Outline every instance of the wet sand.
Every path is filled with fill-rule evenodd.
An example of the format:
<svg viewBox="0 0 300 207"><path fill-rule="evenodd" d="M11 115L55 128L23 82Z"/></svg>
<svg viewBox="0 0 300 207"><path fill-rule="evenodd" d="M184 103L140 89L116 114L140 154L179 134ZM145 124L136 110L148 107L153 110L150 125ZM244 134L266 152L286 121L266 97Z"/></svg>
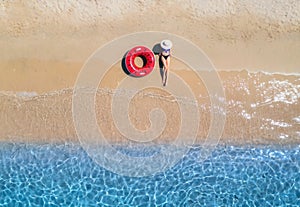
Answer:
<svg viewBox="0 0 300 207"><path fill-rule="evenodd" d="M40 141L44 142L61 141L77 141L72 116L72 92L77 76L88 57L97 49L117 37L135 32L150 31L162 31L179 35L191 41L205 52L214 64L223 82L226 94L226 123L221 142L228 143L257 144L280 143L299 143L300 136L299 121L300 117L299 104L300 38L300 3L295 0L273 2L249 1L233 1L197 3L199 1L169 1L164 3L157 1L121 1L117 3L109 1L86 1L72 2L67 0L56 2L31 1L21 2L1 1L0 6L0 43L1 47L0 60L0 124L0 140L5 141ZM179 118L177 104L168 99L166 92L162 88L150 92L158 95L149 95L149 91L132 102L130 117L137 128L144 129L149 125L147 113L153 106L161 106L169 117L166 129L158 140L174 139L178 131ZM111 115L107 113L110 109L111 94L115 93L117 82L125 76L119 65L115 65L104 79L97 96L97 103L101 104L97 109L99 127L111 141L122 141L123 138L114 126ZM193 90L198 102L201 116L198 138L199 143L205 138L210 124L210 102L204 85L189 68L174 59L170 69L185 80ZM140 101L144 106L140 110ZM156 67L155 75L159 78Z"/></svg>
<svg viewBox="0 0 300 207"><path fill-rule="evenodd" d="M299 144L300 139L299 128L300 119L299 114L299 102L300 76L291 75L269 74L259 72L253 73L243 71L229 72L223 71L219 73L225 90L226 98L224 102L226 107L224 111L226 118L225 127L219 143L228 144ZM19 93L15 94L7 93L0 96L1 113L0 120L2 124L0 130L0 136L2 141L62 142L79 141L75 129L72 114L72 101L73 89L69 88L39 95ZM173 141L178 135L181 124L181 118L180 107L174 95L170 94L162 88L149 88L139 91L130 102L129 113L129 121L139 130L146 130L150 127L149 114L152 109L159 108L165 112L167 119L163 133L155 139L152 143L163 143ZM120 133L112 116L112 107L113 95L126 96L127 91L118 88L118 84L126 75L121 68L121 64L119 63L110 69L100 83L96 97L95 111L99 128L108 142L128 142L127 138ZM189 70L175 70L180 77L189 84L197 101L200 120L196 143L203 143L207 137L210 128L212 107L211 100L205 85L195 73ZM160 81L159 71L155 69L151 75L156 76L158 81ZM188 99L184 104L193 106L194 101ZM84 107L86 99L81 99ZM209 72L203 72L203 76L208 75ZM173 68L177 61L173 60Z"/></svg>

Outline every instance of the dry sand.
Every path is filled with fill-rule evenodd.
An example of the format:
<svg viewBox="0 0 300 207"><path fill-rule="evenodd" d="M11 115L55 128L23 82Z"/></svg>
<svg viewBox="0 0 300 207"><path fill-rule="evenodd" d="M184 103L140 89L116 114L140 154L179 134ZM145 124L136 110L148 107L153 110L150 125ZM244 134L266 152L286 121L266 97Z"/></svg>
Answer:
<svg viewBox="0 0 300 207"><path fill-rule="evenodd" d="M216 1L179 0L173 1L109 1L101 0L89 1L85 0L77 1L62 0L58 1L9 1L5 0L0 2L0 90L5 94L25 91L41 94L41 96L23 100L15 99L10 96L1 95L1 140L24 140L77 140L71 117L71 89L74 85L77 76L87 58L97 49L106 43L120 36L136 32L149 31L160 31L172 33L188 39L201 48L209 57L225 81L228 76L241 77L244 72L230 74L220 71L263 71L273 73L299 74L300 68L300 4L299 0L266 1L252 0L238 1L234 0ZM290 134L288 129L280 128L272 135L269 131L251 130L260 128L261 122L242 123L248 121L236 119L226 123L229 127L225 128L224 137L234 141L242 137L243 143L253 142L260 143L268 143L273 140L278 143L277 137L283 134ZM186 67L181 67L181 62L174 60L170 69L186 79L194 90L198 90L198 82L193 74L188 72ZM109 117L104 117L103 127L106 135L121 139L114 128ZM120 70L112 69L114 75L108 76L106 80L106 87L111 87L116 80L125 76ZM300 115L299 108L297 104L290 106L283 106L294 115L289 114L289 120ZM209 117L200 127L199 138L203 137L209 125ZM175 136L178 129L170 127L163 136L167 138ZM170 126L176 126L178 119L177 115L172 115ZM299 142L297 124L295 129L291 129L297 136L290 143ZM287 80L299 85L298 78L293 76ZM42 95L58 89L57 96ZM163 101L152 100L151 104L165 105ZM147 125L147 119L141 122L137 118L136 123L143 123ZM109 96L103 96L104 102L109 101ZM281 113L275 112L274 117L279 117ZM164 108L172 113L173 108ZM159 94L164 95L163 90Z"/></svg>

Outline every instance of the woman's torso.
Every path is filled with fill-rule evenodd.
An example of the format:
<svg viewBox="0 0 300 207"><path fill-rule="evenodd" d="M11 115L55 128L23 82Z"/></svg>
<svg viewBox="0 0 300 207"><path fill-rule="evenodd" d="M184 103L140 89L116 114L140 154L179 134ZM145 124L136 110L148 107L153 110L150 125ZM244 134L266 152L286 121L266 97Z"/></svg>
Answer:
<svg viewBox="0 0 300 207"><path fill-rule="evenodd" d="M161 54L164 56L166 56L170 55L170 49L166 50L163 50Z"/></svg>

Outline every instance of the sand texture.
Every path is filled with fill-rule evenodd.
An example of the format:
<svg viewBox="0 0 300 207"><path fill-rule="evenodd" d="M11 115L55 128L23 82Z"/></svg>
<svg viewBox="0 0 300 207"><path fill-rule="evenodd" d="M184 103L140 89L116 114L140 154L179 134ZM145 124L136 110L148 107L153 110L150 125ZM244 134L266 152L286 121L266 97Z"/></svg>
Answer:
<svg viewBox="0 0 300 207"><path fill-rule="evenodd" d="M5 141L78 141L72 117L72 102L73 88L77 77L85 62L98 48L120 36L142 31L158 31L171 33L186 38L203 50L215 66L223 84L226 96L225 104L226 124L220 143L262 144L275 143L292 144L300 142L300 131L299 127L300 117L299 103L300 95L300 0L265 1L253 0L238 1L234 0L218 1L178 0L160 1L156 0L140 1L85 0L75 1L66 0L56 1L11 1L5 0L0 2L0 140ZM145 130L149 125L148 112L157 105L164 110L168 118L165 130L158 139L165 141L174 139L178 133L180 122L178 103L162 88L143 90L132 101L129 116L133 124L140 130ZM126 76L118 62L108 72L99 86L96 101L97 120L104 135L112 141L123 141L124 138L115 127L110 112L112 94L118 92L118 82ZM174 58L171 67L171 71L183 78L193 90L201 116L197 138L198 142L202 142L205 138L211 122L210 117L211 107L209 97L200 77L195 76L192 70ZM159 79L158 66L153 73Z"/></svg>
<svg viewBox="0 0 300 207"><path fill-rule="evenodd" d="M300 76L274 75L262 73L251 73L244 72L220 72L220 76L224 86L226 97L224 101L225 109L220 110L220 116L225 114L226 120L224 130L219 142L225 144L295 144L300 142L299 126L300 120L299 111ZM8 140L13 141L60 142L79 141L75 129L72 114L72 101L73 89L70 88L40 95L19 93L15 94L4 94L0 95L1 115L0 136L2 141ZM138 92L131 100L128 115L128 120L138 131L147 130L150 126L150 113L152 109L159 108L166 114L166 125L162 133L152 143L163 143L172 141L178 136L181 123L181 115L178 100L184 100L184 104L189 107L195 103L193 99L182 97L177 97L167 92L162 88L148 88ZM110 70L99 86L95 100L95 111L99 128L108 142L128 142L127 137L123 136L118 129L112 115L112 99L114 95L126 97L131 92L117 88L118 81L126 76L120 68L119 64ZM211 121L211 113L213 109L210 97L204 84L194 73L187 70L181 70L176 73L191 84L196 100L200 119L196 143L203 143L207 137ZM156 75L159 82L159 73L156 69L152 75ZM87 100L82 97L83 110ZM92 121L87 118L86 123Z"/></svg>

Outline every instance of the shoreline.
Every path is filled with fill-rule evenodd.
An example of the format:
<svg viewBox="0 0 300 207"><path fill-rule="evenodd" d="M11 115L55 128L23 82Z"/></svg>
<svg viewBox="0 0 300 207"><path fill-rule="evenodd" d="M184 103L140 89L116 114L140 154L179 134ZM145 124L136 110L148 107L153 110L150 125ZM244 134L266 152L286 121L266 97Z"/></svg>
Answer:
<svg viewBox="0 0 300 207"><path fill-rule="evenodd" d="M207 147L214 149L223 148L241 148L246 149L253 148L260 149L268 147L268 149L285 149L298 148L300 147L300 143L288 143L284 144L278 143L261 144L257 144L229 143L219 143L213 146L210 146L204 145L200 143L194 143L188 147L190 151L196 148ZM58 146L78 146L83 147L81 143L78 141L65 141L61 142L57 141L52 142L32 141L8 141L10 140L5 141L1 140L0 142L0 146L11 145L16 145L37 146L51 145ZM139 147L139 145L136 145L130 142L124 143L126 142L109 142L109 144L101 145L99 146L121 147ZM170 145L173 143L166 143L160 142L162 143L149 143L141 146L146 148L149 147L154 147L161 146Z"/></svg>
<svg viewBox="0 0 300 207"><path fill-rule="evenodd" d="M224 85L226 97L224 101L226 108L226 123L220 143L250 144L300 144L299 123L299 97L298 92L300 88L300 76L275 75L262 73L253 73L233 71L224 71L219 74ZM29 94L10 95L0 94L0 102L3 112L0 116L1 123L0 130L0 140L4 141L55 142L74 142L78 141L73 121L72 102L73 89L69 88L39 95ZM150 126L149 114L152 109L159 108L165 112L167 117L166 127L163 132L158 138L158 142L171 142L178 134L180 123L180 115L178 103L174 100L174 96L169 96L162 88L145 89L138 92L130 102L129 114L130 120L135 127L140 130L145 130ZM127 92L122 88L118 88L118 82L126 76L117 63L103 78L96 94L96 111L97 123L103 134L110 142L126 142L125 137L117 130L111 112L112 96L116 94L121 97L126 97ZM202 143L206 138L211 122L210 112L212 106L205 86L200 77L196 78L192 71L174 70L183 80L188 82L196 99L200 117L197 139L197 143ZM154 71L151 75L159 79L158 71ZM184 105L193 103L186 100ZM82 104L86 103L83 98Z"/></svg>
<svg viewBox="0 0 300 207"><path fill-rule="evenodd" d="M0 120L0 140L44 141L48 142L57 141L67 142L76 140L74 125L72 118L72 90L82 67L93 52L107 43L121 36L137 32L150 31L160 31L174 34L186 38L204 51L214 65L221 78L226 94L227 120L222 138L225 143L276 143L283 144L300 142L299 118L300 64L300 9L300 2L296 0L269 2L256 0L236 1L209 1L205 2L177 0L164 2L152 1L73 1L65 0L54 2L33 1L15 2L5 0L0 2L0 43L2 50L0 57ZM131 114L133 123L142 129L149 127L148 112L155 106L162 106L171 119L167 124L169 128L161 137L168 141L178 133L179 114L177 105L167 99L158 99L145 96L145 100L138 98L134 99ZM189 85L197 99L200 113L202 117L198 133L199 142L203 141L210 125L211 104L201 78L196 76L186 65L173 58L171 64L171 70ZM104 105L96 106L100 124L106 137L112 137L115 142L123 139L116 129L111 116L105 112L110 111L112 96L102 91L96 101ZM125 76L118 63L109 69L99 87L115 90ZM164 96L163 88L152 93ZM158 65L153 72L159 82ZM173 51L180 50L174 42ZM140 103L146 104L139 109Z"/></svg>
<svg viewBox="0 0 300 207"><path fill-rule="evenodd" d="M56 90L44 91L40 93L37 92L33 90L26 91L24 90L14 90L16 91L10 90L0 90L0 95L10 96L12 97L28 99L37 97L53 95L58 93L74 89L74 87L70 87L66 88L60 88ZM218 75L220 73L243 73L245 72L249 74L249 73L255 75L253 74L258 74L260 73L266 75L272 76L273 75L279 75L288 77L292 76L296 77L300 76L300 72L298 73L292 73L276 72L256 71L251 71L244 69L240 69L242 70L221 70L217 71ZM190 69L174 69L177 71L190 72L194 72Z"/></svg>

